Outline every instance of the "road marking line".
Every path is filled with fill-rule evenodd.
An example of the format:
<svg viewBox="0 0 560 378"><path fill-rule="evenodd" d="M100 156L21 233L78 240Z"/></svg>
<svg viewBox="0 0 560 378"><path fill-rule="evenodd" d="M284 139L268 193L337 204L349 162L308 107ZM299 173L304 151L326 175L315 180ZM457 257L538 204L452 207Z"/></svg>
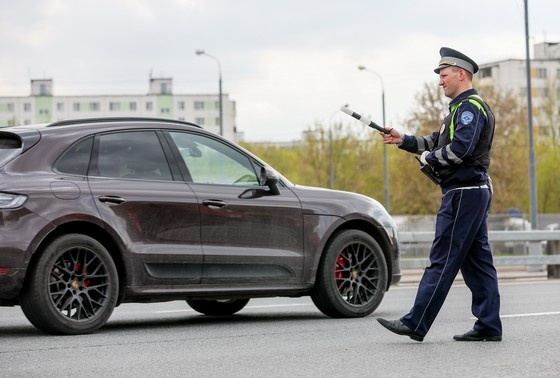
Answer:
<svg viewBox="0 0 560 378"><path fill-rule="evenodd" d="M548 312L534 313L518 314L504 315L500 315L500 318L519 318L526 317L545 316L556 315L560 315L560 311L555 311L557 312ZM472 320L476 320L478 318L473 317L469 318Z"/></svg>
<svg viewBox="0 0 560 378"><path fill-rule="evenodd" d="M555 311L557 312L550 312L532 313L520 314L504 315L499 316L502 318L509 318L524 317L543 316L556 315L560 315L560 311Z"/></svg>

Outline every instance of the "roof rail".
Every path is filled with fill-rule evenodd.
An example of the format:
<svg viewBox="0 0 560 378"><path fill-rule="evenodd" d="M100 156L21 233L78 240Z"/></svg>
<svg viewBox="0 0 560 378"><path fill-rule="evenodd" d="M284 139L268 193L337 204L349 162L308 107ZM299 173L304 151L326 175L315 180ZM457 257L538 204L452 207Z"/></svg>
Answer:
<svg viewBox="0 0 560 378"><path fill-rule="evenodd" d="M145 117L100 117L98 118L93 118L75 119L58 121L47 125L46 127L52 127L67 126L81 124L87 124L103 122L132 122L136 121L141 122L157 122L177 124L197 127L202 129L202 127L196 124L184 121L177 120L173 119L155 118Z"/></svg>

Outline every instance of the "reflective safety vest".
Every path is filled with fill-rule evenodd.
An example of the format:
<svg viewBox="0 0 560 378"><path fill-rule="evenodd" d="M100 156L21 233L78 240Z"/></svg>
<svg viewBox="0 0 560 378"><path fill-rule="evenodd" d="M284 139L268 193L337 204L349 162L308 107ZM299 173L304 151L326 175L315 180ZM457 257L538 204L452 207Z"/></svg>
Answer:
<svg viewBox="0 0 560 378"><path fill-rule="evenodd" d="M451 107L451 114L452 114L450 127L450 138L452 141L454 137L455 125L455 115L457 110L462 103L468 101L474 105L482 112L487 119L488 117L487 113L483 105L485 103L479 95L471 95L462 101L456 104Z"/></svg>
<svg viewBox="0 0 560 378"><path fill-rule="evenodd" d="M482 131L476 147L471 157L464 160L464 164L481 167L484 171L488 170L490 163L490 152L492 144L495 126L495 120L494 115L488 105L484 102L480 96L476 95L471 95L454 105L450 108L450 114L445 118L443 131L438 138L437 147L440 148L450 143L454 139L455 133L455 126L459 107L464 103L468 101L479 109L483 114L487 121L486 126ZM454 167L448 167L441 170L444 177L454 171Z"/></svg>

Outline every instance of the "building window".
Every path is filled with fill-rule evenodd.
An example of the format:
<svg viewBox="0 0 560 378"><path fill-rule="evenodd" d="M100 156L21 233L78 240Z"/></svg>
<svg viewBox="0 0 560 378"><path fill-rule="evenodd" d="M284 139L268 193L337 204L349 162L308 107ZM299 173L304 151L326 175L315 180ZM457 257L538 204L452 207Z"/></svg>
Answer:
<svg viewBox="0 0 560 378"><path fill-rule="evenodd" d="M39 112L39 114L45 116L49 114L49 110L47 109L40 109Z"/></svg>
<svg viewBox="0 0 560 378"><path fill-rule="evenodd" d="M129 109L132 111L136 111L137 109L137 103L135 102L130 102L129 105Z"/></svg>
<svg viewBox="0 0 560 378"><path fill-rule="evenodd" d="M177 104L178 109L180 110L184 110L185 108L185 102L183 101L179 101Z"/></svg>
<svg viewBox="0 0 560 378"><path fill-rule="evenodd" d="M168 108L161 108L161 110L160 110L162 114L168 114L170 113L170 109Z"/></svg>
<svg viewBox="0 0 560 378"><path fill-rule="evenodd" d="M78 112L80 111L80 103L73 103L73 111Z"/></svg>
<svg viewBox="0 0 560 378"><path fill-rule="evenodd" d="M480 78L487 78L492 77L492 69L490 68L485 68L481 69L479 74Z"/></svg>
<svg viewBox="0 0 560 378"><path fill-rule="evenodd" d="M202 101L195 101L194 104L194 109L199 110L204 109L204 102Z"/></svg>
<svg viewBox="0 0 560 378"><path fill-rule="evenodd" d="M31 110L31 104L29 103L24 103L23 110L24 108L24 112L30 112Z"/></svg>
<svg viewBox="0 0 560 378"><path fill-rule="evenodd" d="M161 83L160 86L161 94L168 94L170 93L170 89L169 88L168 83Z"/></svg>
<svg viewBox="0 0 560 378"><path fill-rule="evenodd" d="M215 119L215 125L220 125L220 119L221 118L217 117Z"/></svg>
<svg viewBox="0 0 560 378"><path fill-rule="evenodd" d="M536 78L541 79L546 79L547 77L547 72L546 68L537 68L536 71Z"/></svg>
<svg viewBox="0 0 560 378"><path fill-rule="evenodd" d="M109 110L112 111L119 111L120 109L120 103L116 102L110 102L109 105Z"/></svg>
<svg viewBox="0 0 560 378"><path fill-rule="evenodd" d="M547 98L549 93L548 88L544 87L546 88L538 88L538 97Z"/></svg>
<svg viewBox="0 0 560 378"><path fill-rule="evenodd" d="M152 111L153 109L153 103L151 102L146 102L146 110L148 111Z"/></svg>
<svg viewBox="0 0 560 378"><path fill-rule="evenodd" d="M215 101L214 104L214 109L219 109L219 101Z"/></svg>
<svg viewBox="0 0 560 378"><path fill-rule="evenodd" d="M89 103L89 110L92 111L99 111L100 109L100 104L97 102L93 102Z"/></svg>
<svg viewBox="0 0 560 378"><path fill-rule="evenodd" d="M195 119L195 123L201 126L204 126L204 118L202 117L196 117Z"/></svg>
<svg viewBox="0 0 560 378"><path fill-rule="evenodd" d="M58 103L57 103L56 107L58 112L63 112L64 110L64 103L60 102Z"/></svg>
<svg viewBox="0 0 560 378"><path fill-rule="evenodd" d="M42 83L39 87L39 92L40 96L44 96L48 95L48 91L47 90L48 88L46 84Z"/></svg>

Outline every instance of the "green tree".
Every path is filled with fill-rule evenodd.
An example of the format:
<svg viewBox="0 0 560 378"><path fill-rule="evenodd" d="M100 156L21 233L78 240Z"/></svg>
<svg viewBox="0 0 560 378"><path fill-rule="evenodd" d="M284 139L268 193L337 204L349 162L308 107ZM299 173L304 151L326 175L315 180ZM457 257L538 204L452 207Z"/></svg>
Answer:
<svg viewBox="0 0 560 378"><path fill-rule="evenodd" d="M560 171L557 164L560 160L560 109L558 105L560 102L560 85L559 80L555 79L550 81L547 88L548 96L542 103L539 109L539 113L536 119L537 143L535 150L536 160L537 181L538 211L542 213L555 213L560 212L560 188L558 184L560 181Z"/></svg>

